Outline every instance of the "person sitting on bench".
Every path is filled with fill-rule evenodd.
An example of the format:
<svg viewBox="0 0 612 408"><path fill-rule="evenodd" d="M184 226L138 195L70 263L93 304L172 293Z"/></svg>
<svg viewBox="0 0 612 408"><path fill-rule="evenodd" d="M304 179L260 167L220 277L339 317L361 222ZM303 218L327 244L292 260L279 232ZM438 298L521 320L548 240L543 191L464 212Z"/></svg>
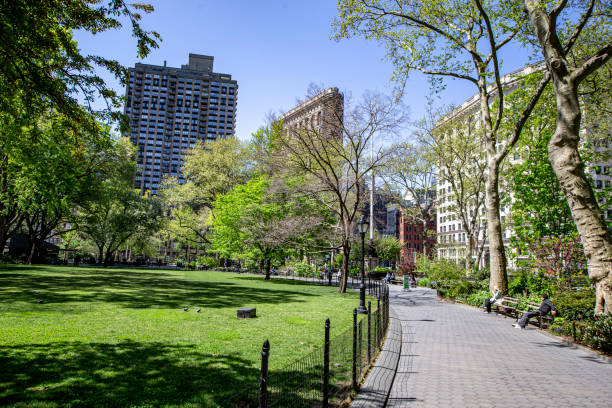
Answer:
<svg viewBox="0 0 612 408"><path fill-rule="evenodd" d="M503 298L503 295L496 285L495 287L494 285L494 293L492 298L488 299L485 300L485 303L483 307L486 308L486 313L491 313L491 305L494 304L499 304Z"/></svg>
<svg viewBox="0 0 612 408"><path fill-rule="evenodd" d="M550 312L554 317L557 313L551 301L548 299L548 295L544 292L542 295L542 302L538 310L528 312L524 313L520 320L519 320L518 324L513 324L514 327L518 329L524 329L528 325L530 317L540 316L544 316Z"/></svg>

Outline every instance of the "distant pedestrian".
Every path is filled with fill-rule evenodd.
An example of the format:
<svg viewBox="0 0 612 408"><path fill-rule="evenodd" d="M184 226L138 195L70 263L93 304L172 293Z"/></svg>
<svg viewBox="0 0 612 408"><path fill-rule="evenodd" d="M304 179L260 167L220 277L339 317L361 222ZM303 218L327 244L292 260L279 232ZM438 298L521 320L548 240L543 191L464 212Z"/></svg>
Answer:
<svg viewBox="0 0 612 408"><path fill-rule="evenodd" d="M528 325L530 317L541 316L545 316L550 312L554 317L557 313L551 301L548 298L548 296L545 292L542 296L542 302L539 309L537 310L524 313L518 323L513 325L516 329L524 329Z"/></svg>

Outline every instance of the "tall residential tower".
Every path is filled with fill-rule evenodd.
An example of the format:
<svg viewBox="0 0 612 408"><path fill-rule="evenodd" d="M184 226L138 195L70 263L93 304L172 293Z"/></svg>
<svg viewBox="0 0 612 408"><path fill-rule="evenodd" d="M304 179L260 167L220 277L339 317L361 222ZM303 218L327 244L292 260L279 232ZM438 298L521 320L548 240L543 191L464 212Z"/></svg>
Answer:
<svg viewBox="0 0 612 408"><path fill-rule="evenodd" d="M125 114L129 117L131 126L130 139L138 148L138 171L135 181L135 188L157 194L161 182L164 176L174 176L182 183L184 179L180 171L185 153L199 140L213 140L234 135L238 84L230 75L212 72L214 57L189 53L189 63L178 68L167 67L165 61L163 66L136 63L134 68L129 68L129 81L126 94Z"/></svg>

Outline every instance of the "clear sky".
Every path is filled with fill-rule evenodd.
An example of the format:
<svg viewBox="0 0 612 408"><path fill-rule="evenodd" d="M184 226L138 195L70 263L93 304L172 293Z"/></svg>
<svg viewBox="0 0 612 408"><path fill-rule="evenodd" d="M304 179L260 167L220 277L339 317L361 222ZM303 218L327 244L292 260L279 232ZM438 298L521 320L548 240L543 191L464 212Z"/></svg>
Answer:
<svg viewBox="0 0 612 408"><path fill-rule="evenodd" d="M304 96L310 83L322 84L327 87L334 86L358 98L366 89L391 93L391 64L384 59L385 49L375 42L358 39L335 41L330 39L332 21L336 14L336 2L332 0L297 1L293 0L157 0L149 1L155 8L155 12L143 16L142 27L160 32L163 40L143 62L136 57L136 45L127 26L122 30L95 35L77 33L76 37L83 52L114 58L127 67L139 62L160 65L167 61L168 66L177 67L187 63L189 52L214 56L214 71L229 74L238 81L239 89L238 94L236 132L238 138L248 140L251 134L264 124L267 113L286 111L295 106L296 99ZM409 81L403 101L410 108L412 121L423 115L428 91L428 84L425 77L415 73ZM441 100L447 104L459 104L476 92L475 86L462 81L451 81ZM512 58L503 71L509 72L520 67ZM105 76L123 94L120 84Z"/></svg>

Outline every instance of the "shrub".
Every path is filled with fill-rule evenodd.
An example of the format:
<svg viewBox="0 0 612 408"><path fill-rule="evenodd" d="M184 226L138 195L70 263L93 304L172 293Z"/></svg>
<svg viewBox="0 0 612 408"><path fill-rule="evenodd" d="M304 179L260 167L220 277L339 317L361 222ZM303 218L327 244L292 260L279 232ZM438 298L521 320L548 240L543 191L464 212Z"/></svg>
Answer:
<svg viewBox="0 0 612 408"><path fill-rule="evenodd" d="M473 272L472 276L474 280L479 281L487 280L487 286L488 288L488 283L490 276L490 272L489 268L483 268L481 269L477 269Z"/></svg>
<svg viewBox="0 0 612 408"><path fill-rule="evenodd" d="M392 272L391 268L376 267L374 270L368 272L368 276L372 279L381 279L385 277L389 272Z"/></svg>
<svg viewBox="0 0 612 408"><path fill-rule="evenodd" d="M417 261L417 265L416 272L421 275L424 275L431 280L441 281L448 280L458 280L464 277L465 273L463 268L452 261L447 259L433 260L421 255Z"/></svg>
<svg viewBox="0 0 612 408"><path fill-rule="evenodd" d="M591 321L574 321L567 319L555 319L555 324L550 328L555 332L560 333L575 339L575 341L592 348L604 352L608 354L612 353L612 313L604 315L596 316Z"/></svg>
<svg viewBox="0 0 612 408"><path fill-rule="evenodd" d="M10 256L12 255L7 254L3 254L1 255L0 256L0 264L22 264L23 260L21 258Z"/></svg>
<svg viewBox="0 0 612 408"><path fill-rule="evenodd" d="M449 294L447 289L442 288L438 288L437 291L438 296L444 297L448 297Z"/></svg>
<svg viewBox="0 0 612 408"><path fill-rule="evenodd" d="M593 321L587 322L581 327L580 333L581 335L579 340L584 344L598 350L608 353L612 353L612 313L601 316L596 316Z"/></svg>
<svg viewBox="0 0 612 408"><path fill-rule="evenodd" d="M218 266L218 262L216 258L208 256L199 256L197 260L197 264L202 267L208 269L208 268L212 268Z"/></svg>
<svg viewBox="0 0 612 408"><path fill-rule="evenodd" d="M467 303L474 306L480 306L484 305L485 301L491 297L489 290L482 290L477 292L473 293L466 298L466 303Z"/></svg>
<svg viewBox="0 0 612 408"><path fill-rule="evenodd" d="M294 263L294 271L296 276L312 276L314 273L314 268L309 264L305 262Z"/></svg>
<svg viewBox="0 0 612 408"><path fill-rule="evenodd" d="M451 283L451 288L449 291L450 296L455 297L462 295L469 295L475 291L476 285L468 280L462 280L460 281Z"/></svg>
<svg viewBox="0 0 612 408"><path fill-rule="evenodd" d="M566 291L555 294L551 299L560 316L570 320L592 319L595 302L595 295L594 290L581 290L579 291Z"/></svg>
<svg viewBox="0 0 612 408"><path fill-rule="evenodd" d="M487 279L481 280L476 283L478 292L479 291L489 291L489 286L490 282L488 278Z"/></svg>
<svg viewBox="0 0 612 408"><path fill-rule="evenodd" d="M540 295L543 293L552 293L554 288L550 279L542 274L535 272L530 272L522 269L509 284L508 288L509 290L509 294L516 297L522 294L530 295L533 294Z"/></svg>

